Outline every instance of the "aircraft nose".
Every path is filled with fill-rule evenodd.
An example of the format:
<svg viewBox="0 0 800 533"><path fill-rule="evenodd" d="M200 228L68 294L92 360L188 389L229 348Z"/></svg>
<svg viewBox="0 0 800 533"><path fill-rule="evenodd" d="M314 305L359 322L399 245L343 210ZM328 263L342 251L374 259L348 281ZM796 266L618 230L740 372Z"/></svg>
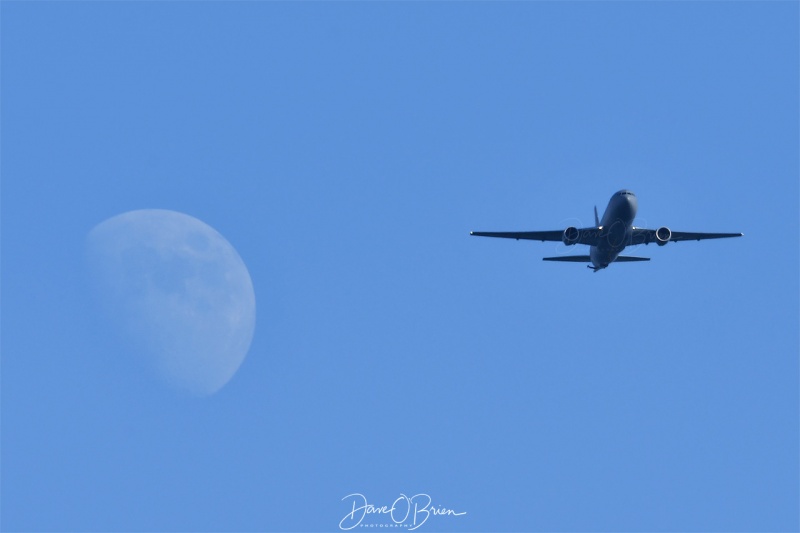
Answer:
<svg viewBox="0 0 800 533"><path fill-rule="evenodd" d="M624 196L620 207L621 215L625 218L630 219L634 218L637 210L637 202L635 197L631 196Z"/></svg>
<svg viewBox="0 0 800 533"><path fill-rule="evenodd" d="M629 211L629 214L631 218L635 217L637 210L638 205L635 196L627 196L626 199L627 207Z"/></svg>

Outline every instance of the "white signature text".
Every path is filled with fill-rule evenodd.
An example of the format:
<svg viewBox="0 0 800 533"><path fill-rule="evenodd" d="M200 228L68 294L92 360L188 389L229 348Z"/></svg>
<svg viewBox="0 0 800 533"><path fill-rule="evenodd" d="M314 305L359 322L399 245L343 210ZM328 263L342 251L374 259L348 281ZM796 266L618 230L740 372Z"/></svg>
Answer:
<svg viewBox="0 0 800 533"><path fill-rule="evenodd" d="M339 527L343 530L350 530L362 524L367 515L375 515L390 519L393 523L403 527L407 527L410 532L422 526L431 516L462 516L467 512L460 512L437 505L432 505L432 498L428 495L423 493L408 497L403 493L389 505L378 506L368 503L366 496L359 493L354 493L346 496L341 500L352 504L352 508L340 522Z"/></svg>

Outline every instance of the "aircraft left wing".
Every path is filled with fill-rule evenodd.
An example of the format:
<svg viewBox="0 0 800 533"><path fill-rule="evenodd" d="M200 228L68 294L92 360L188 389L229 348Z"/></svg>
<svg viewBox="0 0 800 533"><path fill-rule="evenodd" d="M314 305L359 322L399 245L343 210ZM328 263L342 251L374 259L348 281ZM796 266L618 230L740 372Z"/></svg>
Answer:
<svg viewBox="0 0 800 533"><path fill-rule="evenodd" d="M472 231L469 235L476 236L493 237L530 240L563 242L565 230L556 230L552 231L507 232L482 232ZM579 229L571 228L575 233L575 238L573 244L578 244L595 245L598 239L599 233L599 229L594 227Z"/></svg>
<svg viewBox="0 0 800 533"><path fill-rule="evenodd" d="M668 230L664 232L669 234L667 242L678 242L683 241L712 239L738 237L743 236L743 233L709 233L687 232L673 232ZM658 242L656 233L667 228L659 228L659 230L654 230L634 227L632 231L632 239L631 244L648 244L652 242Z"/></svg>

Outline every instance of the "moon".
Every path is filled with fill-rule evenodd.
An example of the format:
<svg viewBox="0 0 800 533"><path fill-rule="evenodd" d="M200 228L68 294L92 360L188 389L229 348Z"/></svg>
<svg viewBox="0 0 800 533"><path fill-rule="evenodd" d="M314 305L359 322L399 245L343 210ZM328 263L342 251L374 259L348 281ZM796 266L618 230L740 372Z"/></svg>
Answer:
<svg viewBox="0 0 800 533"><path fill-rule="evenodd" d="M153 373L171 386L197 396L205 396L217 392L233 377L248 353L255 327L255 296L249 272L236 250L220 233L196 218L176 211L157 209L145 209L126 212L103 221L90 231L86 239L86 253L92 281L106 314Z"/></svg>

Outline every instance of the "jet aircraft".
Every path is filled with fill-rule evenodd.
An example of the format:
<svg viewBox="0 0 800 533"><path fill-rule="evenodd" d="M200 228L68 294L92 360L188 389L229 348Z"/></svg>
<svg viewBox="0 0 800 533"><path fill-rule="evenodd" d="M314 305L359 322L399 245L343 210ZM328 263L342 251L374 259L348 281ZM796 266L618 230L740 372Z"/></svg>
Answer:
<svg viewBox="0 0 800 533"><path fill-rule="evenodd" d="M545 257L544 261L581 262L592 263L586 266L596 272L607 267L614 262L650 261L647 257L620 256L620 253L628 246L655 242L658 246L663 246L670 242L736 237L744 236L742 233L712 233L674 232L664 225L655 230L635 227L632 224L637 212L638 205L636 196L632 191L623 189L612 196L602 218L598 218L596 206L594 210L595 226L579 229L572 226L562 231L500 232L470 232L470 235L479 236L548 241L560 241L567 245L581 244L590 246L589 255L581 255Z"/></svg>

